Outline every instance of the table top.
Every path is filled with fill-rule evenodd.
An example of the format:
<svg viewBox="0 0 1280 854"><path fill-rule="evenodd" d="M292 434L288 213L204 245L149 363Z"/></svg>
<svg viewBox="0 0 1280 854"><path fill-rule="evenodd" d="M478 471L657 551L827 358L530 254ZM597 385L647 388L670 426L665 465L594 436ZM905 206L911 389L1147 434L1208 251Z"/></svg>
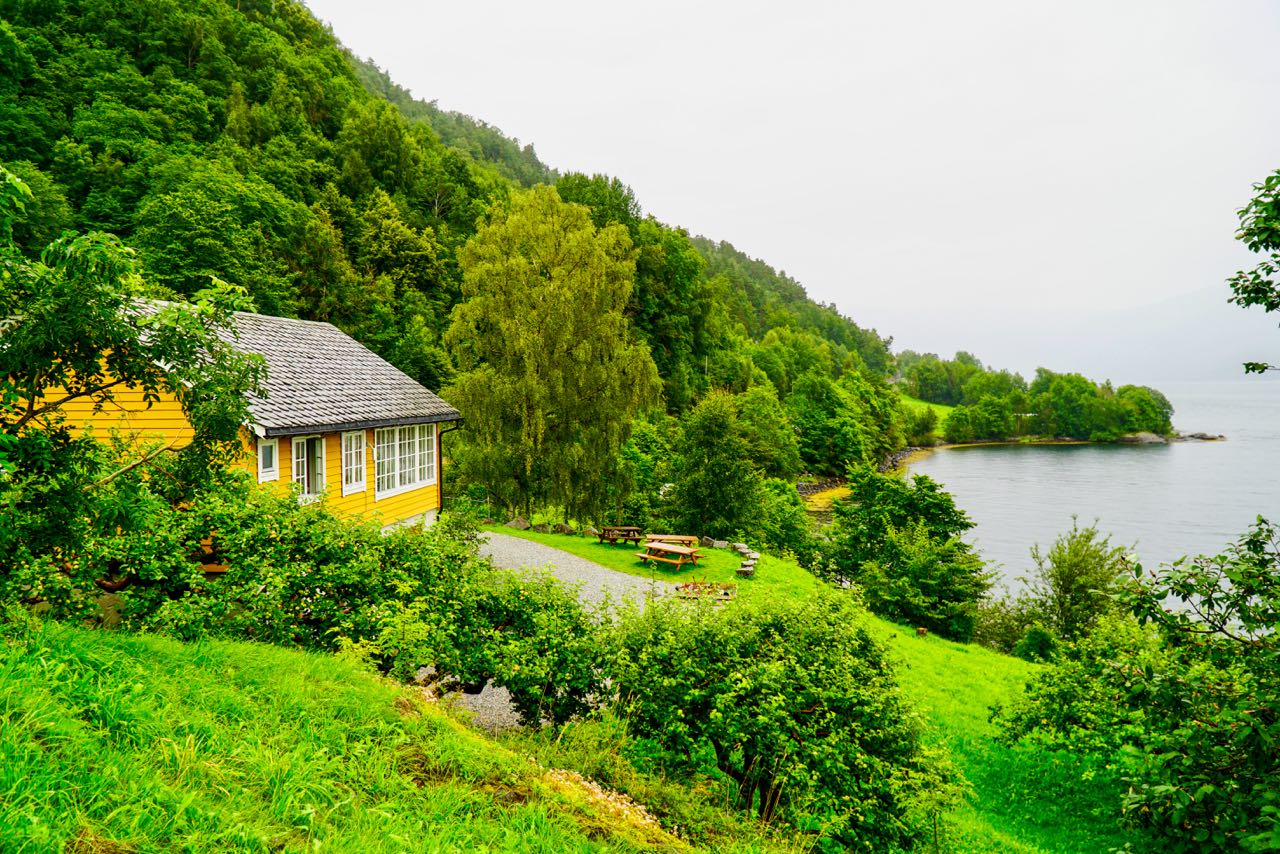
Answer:
<svg viewBox="0 0 1280 854"><path fill-rule="evenodd" d="M660 552L690 556L694 554L695 550L687 547L656 541L650 541L646 543L646 549L652 552Z"/></svg>

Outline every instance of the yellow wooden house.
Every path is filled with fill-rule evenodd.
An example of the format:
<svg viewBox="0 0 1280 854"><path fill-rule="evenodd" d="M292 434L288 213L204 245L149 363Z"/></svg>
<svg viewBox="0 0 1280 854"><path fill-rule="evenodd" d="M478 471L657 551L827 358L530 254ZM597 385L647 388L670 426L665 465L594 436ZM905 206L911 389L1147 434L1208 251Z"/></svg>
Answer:
<svg viewBox="0 0 1280 854"><path fill-rule="evenodd" d="M432 521L442 504L441 429L460 419L459 413L429 390L330 324L239 312L234 315L238 337L231 342L241 351L260 355L267 362L264 396L249 398L250 423L245 426L246 454L242 464L261 483L296 490L301 500L323 499L337 513L375 518L386 527ZM72 424L118 430L137 441L161 440L179 447L191 439L192 429L177 401L169 395L147 406L138 390L117 391L114 402L96 413L88 400L70 402L63 410Z"/></svg>

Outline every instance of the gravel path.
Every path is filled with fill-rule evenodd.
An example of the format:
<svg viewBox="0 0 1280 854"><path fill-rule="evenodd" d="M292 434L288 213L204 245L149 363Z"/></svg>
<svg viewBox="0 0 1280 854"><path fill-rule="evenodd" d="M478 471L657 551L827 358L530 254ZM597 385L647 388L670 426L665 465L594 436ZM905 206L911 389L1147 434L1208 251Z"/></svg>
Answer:
<svg viewBox="0 0 1280 854"><path fill-rule="evenodd" d="M675 589L669 582L654 581L608 569L596 563L555 548L510 535L489 533L484 535L487 541L480 548L481 554L491 559L495 566L506 569L547 568L559 579L570 586L578 586L580 598L587 603L597 604L607 597L616 603L628 598L641 602L652 595L662 596Z"/></svg>
<svg viewBox="0 0 1280 854"><path fill-rule="evenodd" d="M513 570L528 569L546 569L567 585L577 588L580 599L586 603L597 604L606 600L617 603L629 598L639 603L652 596L663 596L674 590L674 585L661 581L652 581L613 570L555 548L514 536L487 532L479 552L491 560L496 567ZM453 700L455 705L472 713L474 723L481 728L495 732L520 726L506 689L489 685L478 695L457 694Z"/></svg>

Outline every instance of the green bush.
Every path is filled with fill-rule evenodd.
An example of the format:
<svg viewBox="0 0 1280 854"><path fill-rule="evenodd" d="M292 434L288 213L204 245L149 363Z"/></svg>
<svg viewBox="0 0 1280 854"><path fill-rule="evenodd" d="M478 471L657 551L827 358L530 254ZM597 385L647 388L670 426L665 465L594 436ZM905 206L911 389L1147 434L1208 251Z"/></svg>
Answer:
<svg viewBox="0 0 1280 854"><path fill-rule="evenodd" d="M968 640L973 636L979 605L991 585L991 576L978 556L958 536L973 525L939 484L920 474L909 481L897 475L881 474L868 466L849 468L850 498L834 504L834 518L816 570L836 581L858 583L866 592L871 610L888 618L923 626L953 639Z"/></svg>
<svg viewBox="0 0 1280 854"><path fill-rule="evenodd" d="M654 744L659 760L668 770L695 774L711 769L731 781L737 805L768 821L779 818L837 844L877 850L911 843L921 833L919 799L941 787L946 770L921 745L921 721L904 699L883 649L862 627L862 610L850 595L829 592L802 604L775 604L765 607L699 608L660 602L624 619L618 631L618 652L609 669L622 715L634 736Z"/></svg>
<svg viewBox="0 0 1280 854"><path fill-rule="evenodd" d="M876 558L862 565L856 577L866 595L868 604L874 612L894 621L928 629L947 638L966 642L972 639L977 618L978 604L991 585L991 576L980 559L958 538L941 539L931 536L921 521L904 530L890 529L887 539Z"/></svg>
<svg viewBox="0 0 1280 854"><path fill-rule="evenodd" d="M1023 636L1013 647L1013 654L1025 660L1036 662L1052 660L1056 656L1058 648L1058 642L1054 634L1039 624L1032 624L1026 631Z"/></svg>
<svg viewBox="0 0 1280 854"><path fill-rule="evenodd" d="M1116 765L1128 783L1120 806L1128 824L1144 831L1158 850L1191 852L1270 851L1280 846L1280 674L1280 645L1274 628L1280 623L1280 530L1261 519L1255 527L1222 555L1178 561L1148 576L1138 567L1118 595L1139 621L1108 615L1031 682L1025 698L1002 716L1003 737L1098 757Z"/></svg>

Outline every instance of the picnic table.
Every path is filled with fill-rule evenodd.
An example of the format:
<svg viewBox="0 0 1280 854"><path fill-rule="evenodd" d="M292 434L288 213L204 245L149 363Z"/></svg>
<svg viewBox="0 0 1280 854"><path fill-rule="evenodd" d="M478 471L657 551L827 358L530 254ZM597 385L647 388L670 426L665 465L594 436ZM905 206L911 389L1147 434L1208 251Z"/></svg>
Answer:
<svg viewBox="0 0 1280 854"><path fill-rule="evenodd" d="M684 546L654 540L646 541L645 551L636 553L637 557L643 562L653 561L669 563L679 568L689 563L696 565L697 560L704 556L695 549Z"/></svg>
<svg viewBox="0 0 1280 854"><path fill-rule="evenodd" d="M665 534L657 534L651 533L645 535L647 540L651 542L655 541L660 542L672 543L686 546L690 548L696 548L699 541L698 537L691 535Z"/></svg>
<svg viewBox="0 0 1280 854"><path fill-rule="evenodd" d="M613 545L619 541L634 543L638 546L643 538L639 527L631 526L605 526L598 536L601 543L607 542Z"/></svg>

